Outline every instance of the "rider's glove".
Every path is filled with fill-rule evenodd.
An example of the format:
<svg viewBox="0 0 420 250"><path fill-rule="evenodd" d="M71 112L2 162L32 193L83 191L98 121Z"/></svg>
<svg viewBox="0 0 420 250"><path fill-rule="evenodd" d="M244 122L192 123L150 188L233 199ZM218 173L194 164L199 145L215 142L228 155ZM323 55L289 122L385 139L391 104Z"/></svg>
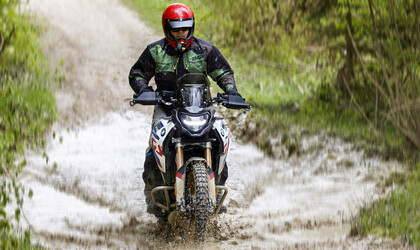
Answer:
<svg viewBox="0 0 420 250"><path fill-rule="evenodd" d="M152 88L153 87L147 86L143 86L139 91L138 93L133 94L133 97L134 99L139 97L142 93L149 92L154 92Z"/></svg>
<svg viewBox="0 0 420 250"><path fill-rule="evenodd" d="M226 92L226 94L228 94L230 96L237 96L241 98L242 98L242 97L236 89L231 89L231 90Z"/></svg>
<svg viewBox="0 0 420 250"><path fill-rule="evenodd" d="M139 95L143 94L141 93L150 92L154 92L153 88L149 86L145 86L141 88L138 94Z"/></svg>

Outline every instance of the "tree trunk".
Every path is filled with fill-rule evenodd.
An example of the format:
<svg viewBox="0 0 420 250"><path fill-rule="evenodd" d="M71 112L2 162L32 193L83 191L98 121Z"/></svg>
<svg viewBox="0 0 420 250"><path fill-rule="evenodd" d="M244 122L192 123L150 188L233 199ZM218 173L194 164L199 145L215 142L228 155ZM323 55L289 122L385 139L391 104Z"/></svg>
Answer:
<svg viewBox="0 0 420 250"><path fill-rule="evenodd" d="M336 86L340 93L345 97L350 97L350 93L348 91L345 85L349 85L351 81L354 76L354 49L352 45L352 41L350 36L347 31L346 29L345 31L346 49L345 58L345 62L343 66L339 71L337 77L337 84ZM351 15L350 4L348 7L348 11L346 15L347 22L350 27L351 33L353 33L352 19Z"/></svg>

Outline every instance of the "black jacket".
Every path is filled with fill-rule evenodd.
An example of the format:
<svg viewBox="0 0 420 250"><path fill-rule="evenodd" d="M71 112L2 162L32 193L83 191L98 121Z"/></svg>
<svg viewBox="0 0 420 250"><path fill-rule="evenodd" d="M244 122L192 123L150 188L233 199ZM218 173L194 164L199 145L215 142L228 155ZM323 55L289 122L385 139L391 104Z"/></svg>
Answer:
<svg viewBox="0 0 420 250"><path fill-rule="evenodd" d="M133 90L137 93L142 89L148 86L150 79L154 76L157 87L157 90L175 90L175 84L178 79L186 73L203 73L209 76L226 92L236 88L233 71L228 63L219 50L210 43L195 37L193 37L191 44L184 52L178 52L168 43L166 39L162 39L147 46L136 63L131 68L129 76L129 83Z"/></svg>

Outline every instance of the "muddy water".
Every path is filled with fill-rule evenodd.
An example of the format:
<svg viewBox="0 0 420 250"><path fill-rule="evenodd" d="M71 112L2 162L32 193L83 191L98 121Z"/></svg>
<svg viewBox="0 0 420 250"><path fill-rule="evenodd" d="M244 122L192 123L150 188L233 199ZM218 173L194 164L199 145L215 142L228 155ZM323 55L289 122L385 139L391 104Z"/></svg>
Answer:
<svg viewBox="0 0 420 250"><path fill-rule="evenodd" d="M33 198L25 201L24 211L35 242L54 249L73 248L96 248L121 249L165 248L185 249L183 240L166 226L158 223L154 217L146 214L141 176L145 150L150 128L150 110L142 107L130 108L124 99L132 94L126 79L128 71L146 44L161 38L139 21L138 17L116 0L55 0L30 0L28 9L41 15L49 28L43 37L46 50L53 63L63 60L60 69L67 76L61 87L56 90L60 113L60 118L49 138L45 154L34 152L27 153L28 164L21 176L21 180L27 189L31 188L34 192ZM399 164L366 157L351 145L340 140L319 135L302 138L302 154L280 159L270 159L252 145L244 145L234 140L228 158L230 177L227 184L230 190L227 201L228 213L212 219L209 228L209 240L205 247L210 249L291 248L343 248L356 249L380 246L375 239L348 239L349 220L361 205L384 193L377 185L389 172L400 168Z"/></svg>
<svg viewBox="0 0 420 250"><path fill-rule="evenodd" d="M65 247L73 241L83 246L88 246L93 242L100 245L116 244L116 246L129 246L127 242L118 243L118 237L107 239L106 231L120 230L135 217L143 221L144 201L142 192L141 168L149 132L150 124L148 117L138 112L130 111L125 113L110 113L106 115L99 121L88 121L83 128L75 130L57 132L55 139L52 138L46 150L48 157L48 164L45 157L34 155L28 158L29 167L25 169L21 177L25 187L32 188L34 192L34 198L27 201L24 207L25 214L31 224L36 236L42 240L46 240L54 247Z"/></svg>
<svg viewBox="0 0 420 250"><path fill-rule="evenodd" d="M150 117L138 111L110 112L99 120L88 121L79 129L57 132L46 148L47 159L41 155L33 154L28 156L28 166L20 178L25 186L34 190L34 198L25 202L24 211L32 227L34 238L44 245L56 248L79 247L134 248L143 246L176 247L184 246L172 234L162 233L162 228L152 216L144 213L145 207L141 174L150 126ZM376 187L376 180L384 179L389 171L397 168L398 164L364 157L362 152L353 150L351 145L336 139L316 137L307 138L307 152L287 159L271 160L253 146L233 143L229 157L230 177L227 185L230 191L227 201L229 213L212 219L208 247L245 249L255 247L262 248L291 247L302 246L335 247L348 245L349 220L358 207L381 193ZM161 243L172 239L174 244Z"/></svg>

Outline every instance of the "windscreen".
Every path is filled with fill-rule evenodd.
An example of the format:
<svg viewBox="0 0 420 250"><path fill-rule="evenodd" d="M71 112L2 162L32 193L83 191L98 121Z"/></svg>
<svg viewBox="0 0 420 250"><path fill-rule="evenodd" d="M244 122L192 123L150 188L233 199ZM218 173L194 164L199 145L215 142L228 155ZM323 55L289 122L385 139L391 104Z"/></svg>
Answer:
<svg viewBox="0 0 420 250"><path fill-rule="evenodd" d="M187 74L179 79L178 83L179 95L180 100L184 109L192 113L196 113L201 111L209 106L211 102L211 97L209 89L209 82L206 76L202 74Z"/></svg>

